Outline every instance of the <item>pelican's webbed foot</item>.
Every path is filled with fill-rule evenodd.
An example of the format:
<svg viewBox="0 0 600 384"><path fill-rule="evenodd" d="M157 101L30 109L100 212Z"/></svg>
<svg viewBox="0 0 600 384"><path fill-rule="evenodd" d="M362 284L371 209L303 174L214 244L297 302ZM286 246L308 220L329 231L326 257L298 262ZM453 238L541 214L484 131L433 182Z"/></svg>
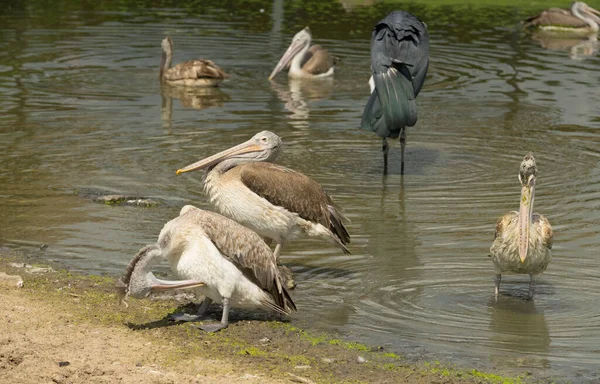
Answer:
<svg viewBox="0 0 600 384"><path fill-rule="evenodd" d="M216 323L218 324L213 324L199 325L198 328L210 333L216 332L222 329L227 328L228 324Z"/></svg>
<svg viewBox="0 0 600 384"><path fill-rule="evenodd" d="M223 312L221 322L217 324L210 324L197 326L201 329L209 333L216 332L227 327L228 325L228 314L230 306L229 298L223 297Z"/></svg>

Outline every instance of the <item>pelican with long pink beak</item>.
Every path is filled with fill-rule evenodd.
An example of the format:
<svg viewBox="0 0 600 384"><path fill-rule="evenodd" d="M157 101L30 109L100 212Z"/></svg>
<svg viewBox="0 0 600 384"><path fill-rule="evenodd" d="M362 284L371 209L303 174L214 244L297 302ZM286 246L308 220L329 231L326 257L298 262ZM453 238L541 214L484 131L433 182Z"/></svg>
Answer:
<svg viewBox="0 0 600 384"><path fill-rule="evenodd" d="M296 34L288 48L269 76L270 81L282 70L289 66L288 76L291 78L320 78L333 76L334 68L337 58L329 54L327 50L318 45L311 46L312 35L308 26Z"/></svg>
<svg viewBox="0 0 600 384"><path fill-rule="evenodd" d="M490 255L496 271L495 284L495 295L498 299L501 278L501 274L507 272L530 275L529 298L533 298L535 287L534 278L544 272L551 260L551 250L553 242L553 233L551 225L547 218L537 213L533 213L534 196L537 177L537 168L534 156L530 151L525 157L520 165L519 179L521 186L520 208L518 212L514 211L506 214L499 218L496 225L494 241L490 249Z"/></svg>

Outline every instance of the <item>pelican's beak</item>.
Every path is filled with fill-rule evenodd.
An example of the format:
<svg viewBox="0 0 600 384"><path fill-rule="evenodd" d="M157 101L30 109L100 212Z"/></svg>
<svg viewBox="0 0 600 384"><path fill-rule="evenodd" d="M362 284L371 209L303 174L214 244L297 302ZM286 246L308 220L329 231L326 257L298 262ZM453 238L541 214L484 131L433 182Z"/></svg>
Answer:
<svg viewBox="0 0 600 384"><path fill-rule="evenodd" d="M175 289L186 289L200 287L207 285L202 282L195 280L175 280L177 281L157 279L154 274L150 273L149 277L151 280L151 291L161 291Z"/></svg>
<svg viewBox="0 0 600 384"><path fill-rule="evenodd" d="M263 151L265 149L255 144L254 140L250 138L250 140L226 150L201 160L185 167L177 170L176 173L177 175L183 173L197 170L205 168L216 164L228 158L239 155L248 153L257 152Z"/></svg>
<svg viewBox="0 0 600 384"><path fill-rule="evenodd" d="M522 263L524 262L528 252L530 230L532 214L535 188L535 176L532 175L526 184L522 186L519 216L519 256Z"/></svg>
<svg viewBox="0 0 600 384"><path fill-rule="evenodd" d="M268 79L271 80L296 56L302 49L304 49L307 43L305 40L292 41L292 42L273 70Z"/></svg>

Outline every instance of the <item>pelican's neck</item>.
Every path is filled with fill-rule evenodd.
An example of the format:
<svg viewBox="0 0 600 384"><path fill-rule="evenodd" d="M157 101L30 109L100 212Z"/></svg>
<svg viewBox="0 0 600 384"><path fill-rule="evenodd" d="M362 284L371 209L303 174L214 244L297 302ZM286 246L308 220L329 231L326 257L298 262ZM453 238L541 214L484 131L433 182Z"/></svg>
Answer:
<svg viewBox="0 0 600 384"><path fill-rule="evenodd" d="M161 80L163 78L166 71L167 70L171 67L172 59L172 48L166 49L163 48L161 59L160 74L160 75Z"/></svg>
<svg viewBox="0 0 600 384"><path fill-rule="evenodd" d="M574 5L571 9L571 13L578 18L582 20L588 24L592 32L598 32L600 28L598 24L595 20L590 17L586 15L581 13L579 7Z"/></svg>
<svg viewBox="0 0 600 384"><path fill-rule="evenodd" d="M148 281L147 276L150 271L150 266L155 263L156 258L162 254L158 244L154 244L146 247L140 250L134 259L133 264L129 267L133 269L129 278L128 285L129 294L136 296L137 292L141 291L148 286Z"/></svg>
<svg viewBox="0 0 600 384"><path fill-rule="evenodd" d="M308 41L305 45L303 49L297 53L295 57L291 61L289 73L300 73L302 70L301 64L302 66L303 59L308 51L310 45L310 41Z"/></svg>
<svg viewBox="0 0 600 384"><path fill-rule="evenodd" d="M239 165L248 161L244 159L238 159L234 158L232 159L226 159L207 169L204 178L204 188L206 192L209 196L209 199L213 197L217 191L216 188L218 183L220 179L226 172Z"/></svg>

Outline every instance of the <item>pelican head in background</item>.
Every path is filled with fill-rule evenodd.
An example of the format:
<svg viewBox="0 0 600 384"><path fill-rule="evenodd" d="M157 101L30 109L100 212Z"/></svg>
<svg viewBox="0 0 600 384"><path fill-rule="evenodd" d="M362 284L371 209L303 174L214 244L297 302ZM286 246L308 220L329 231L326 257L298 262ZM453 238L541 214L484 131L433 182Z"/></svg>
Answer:
<svg viewBox="0 0 600 384"><path fill-rule="evenodd" d="M529 298L533 298L534 292L534 277L544 272L551 260L551 250L553 242L553 233L550 223L546 217L537 213L533 213L534 196L537 177L537 168L534 156L531 152L526 155L521 164L518 177L521 184L520 212L512 211L500 217L496 224L494 241L490 249L490 255L496 271L495 286L495 296L498 297L502 272L508 272L530 275Z"/></svg>
<svg viewBox="0 0 600 384"><path fill-rule="evenodd" d="M332 76L334 72L334 66L337 60L319 45L310 46L312 36L309 27L306 27L296 34L292 40L292 42L273 70L268 79L271 80L283 69L289 64L288 76L292 78L319 78Z"/></svg>
<svg viewBox="0 0 600 384"><path fill-rule="evenodd" d="M372 75L369 81L371 88L371 94L364 109L361 125L362 129L374 132L383 139L384 175L388 172L388 155L389 147L386 139L400 137L401 149L401 174L404 174L404 155L406 143L406 127L415 125L417 121L417 113L416 98L424 83L428 68L429 60L429 40L427 26L412 14L404 11L394 11L377 23L372 33L371 46L371 67Z"/></svg>
<svg viewBox="0 0 600 384"><path fill-rule="evenodd" d="M197 288L205 297L197 316L179 316L175 320L198 321L213 301L224 304L222 318L220 324L211 324L200 326L205 331L214 332L227 327L229 307L258 308L270 309L282 314L289 314L297 309L285 287L269 246L253 231L223 216L188 205L183 207L178 217L168 222L161 231L157 243L142 248L132 260L122 281L128 295L136 297L145 297L152 289ZM174 281L158 280L149 269L152 264L167 259L173 273L187 280Z"/></svg>
<svg viewBox="0 0 600 384"><path fill-rule="evenodd" d="M559 8L552 8L545 10L538 15L525 20L524 24L524 28L535 27L545 31L563 33L590 34L596 34L600 26L600 11L593 8L582 2L576 2L572 3L568 10Z"/></svg>
<svg viewBox="0 0 600 384"><path fill-rule="evenodd" d="M203 169L208 169L204 181L204 188L210 200L222 214L253 230L266 239L273 239L276 243L274 254L277 260L284 242L301 234L326 240L342 249L346 254L350 253L346 246L350 241L350 237L344 225L348 221L330 197L317 182L303 174L282 166L273 164L281 149L282 143L280 137L269 131L262 131L243 143L177 170L177 174Z"/></svg>
<svg viewBox="0 0 600 384"><path fill-rule="evenodd" d="M173 45L171 37L167 36L161 42L162 52L160 70L160 79L162 84L199 87L213 87L219 85L227 75L217 66L211 60L200 59L187 61L171 67L173 52Z"/></svg>

